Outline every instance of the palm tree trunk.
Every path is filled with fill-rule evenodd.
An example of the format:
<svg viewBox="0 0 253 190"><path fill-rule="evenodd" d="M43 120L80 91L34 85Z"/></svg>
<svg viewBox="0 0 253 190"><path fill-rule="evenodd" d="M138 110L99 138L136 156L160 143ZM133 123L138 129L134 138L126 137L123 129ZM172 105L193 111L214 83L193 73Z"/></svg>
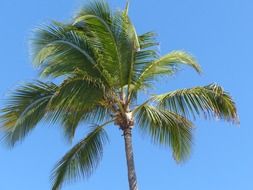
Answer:
<svg viewBox="0 0 253 190"><path fill-rule="evenodd" d="M127 163L128 173L129 189L132 190L138 190L137 185L137 180L135 171L134 160L133 154L132 141L132 133L131 128L128 127L124 129L124 133L125 147L126 157Z"/></svg>

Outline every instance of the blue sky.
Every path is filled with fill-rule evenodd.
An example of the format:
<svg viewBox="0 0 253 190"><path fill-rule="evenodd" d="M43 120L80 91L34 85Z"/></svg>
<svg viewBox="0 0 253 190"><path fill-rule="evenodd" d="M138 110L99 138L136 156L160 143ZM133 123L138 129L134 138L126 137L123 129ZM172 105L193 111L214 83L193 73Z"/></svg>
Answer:
<svg viewBox="0 0 253 190"><path fill-rule="evenodd" d="M203 74L199 76L187 68L164 83L158 84L157 92L163 92L174 89L208 84L214 82L218 83L230 92L237 104L241 122L240 127L217 121L206 121L199 119L195 121L197 127L194 132L194 145L191 157L185 164L177 165L172 158L170 150L153 146L147 138L140 136L138 130L134 130L134 148L139 189L152 190L156 189L163 190L171 189L176 190L222 190L226 189L235 190L252 190L253 152L253 131L251 119L253 103L252 99L253 95L251 88L253 80L252 72L253 26L252 0L210 0L206 1L200 0L163 0L157 1L131 0L130 15L139 33L151 30L158 32L161 45L161 55L176 49L188 51L196 57L204 70ZM85 1L81 0L66 1L62 0L1 0L0 7L0 59L0 108L7 93L21 83L36 78L37 74L31 64L28 49L28 40L31 35L31 31L37 26L50 20L67 21L73 14ZM4 145L0 145L0 190L43 190L50 189L49 173L56 162L72 146L65 142L57 126L52 126L42 123L26 139L23 143L9 151ZM128 190L124 148L121 132L112 125L107 129L110 134L110 143L105 148L104 158L94 175L88 180L64 186L63 190L79 190L83 189L94 190L115 189ZM109 0L110 4L117 9L126 3L122 0ZM77 140L85 134L81 129L76 139Z"/></svg>

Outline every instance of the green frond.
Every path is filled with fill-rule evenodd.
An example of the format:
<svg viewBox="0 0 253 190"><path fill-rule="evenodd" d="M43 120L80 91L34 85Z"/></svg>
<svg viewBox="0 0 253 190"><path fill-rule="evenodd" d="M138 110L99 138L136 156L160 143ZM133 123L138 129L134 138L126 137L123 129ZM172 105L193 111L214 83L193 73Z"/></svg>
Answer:
<svg viewBox="0 0 253 190"><path fill-rule="evenodd" d="M122 77L123 83L122 87L131 83L131 77L133 74L133 68L135 57L135 53L139 51L139 43L137 34L135 28L131 22L130 18L124 12L120 11L116 11L112 19L113 26L116 26L113 31L118 45L118 49L120 53L120 58Z"/></svg>
<svg viewBox="0 0 253 190"><path fill-rule="evenodd" d="M152 141L156 144L166 146L170 146L172 149L174 157L178 162L183 161L188 157L190 153L190 149L192 142L192 123L185 118L173 112L155 107L147 104L143 104L138 110L136 114L136 120L139 127L142 133L146 134L151 137Z"/></svg>
<svg viewBox="0 0 253 190"><path fill-rule="evenodd" d="M128 28L127 32L130 39L131 39L130 43L131 53L130 65L128 73L128 84L127 82L128 87L127 92L129 96L130 92L130 87L133 82L133 79L135 75L135 58L136 54L140 51L140 44L138 36L136 30L129 17L126 14L125 19L127 24L128 24L126 28Z"/></svg>
<svg viewBox="0 0 253 190"><path fill-rule="evenodd" d="M136 53L135 56L135 62L133 66L133 73L131 82L132 82L132 89L138 90L138 88L142 87L142 88L150 86L150 83L145 82L147 83L145 84L141 83L139 79L143 71L146 67L148 65L159 58L159 56L157 50L153 49L146 49L142 50L142 49Z"/></svg>
<svg viewBox="0 0 253 190"><path fill-rule="evenodd" d="M112 83L117 86L121 87L125 86L128 82L128 77L130 69L132 63L133 51L135 51L133 48L134 41L132 41L136 39L136 34L132 26L128 17L124 11L116 11L112 13L109 8L108 4L104 1L95 1L91 2L80 11L77 16L74 23L80 23L79 25L85 26L92 35L93 46L95 46L98 51L96 55L100 55L98 59L100 64L107 73L105 74L114 77Z"/></svg>
<svg viewBox="0 0 253 190"><path fill-rule="evenodd" d="M110 117L111 112L109 107L102 104L102 101L106 101L104 98L105 91L105 87L97 81L88 80L80 75L75 76L67 78L58 88L56 92L52 97L48 106L50 113L47 118L53 123L61 123L64 129L65 135L67 139L71 141L75 134L76 129L80 123L91 123L100 121L102 122ZM106 92L109 93L109 91Z"/></svg>
<svg viewBox="0 0 253 190"><path fill-rule="evenodd" d="M73 118L75 114L79 114L78 115L79 120L85 116L89 112L95 107L100 105L100 101L102 101L104 96L104 92L105 90L103 86L99 86L97 83L93 83L80 76L73 76L75 77L70 77L65 80L59 87L56 92L51 99L48 108L51 112L50 118L54 122L65 120L63 117L67 115L72 115Z"/></svg>
<svg viewBox="0 0 253 190"><path fill-rule="evenodd" d="M4 132L5 136L5 140L10 146L14 146L17 141L22 141L24 137L28 134L47 113L47 106L51 98L57 89L56 85L52 83L44 83L40 81L36 81L33 83L29 83L22 86L12 93L4 107L1 111L0 122L1 120L1 127Z"/></svg>
<svg viewBox="0 0 253 190"><path fill-rule="evenodd" d="M238 117L235 104L231 97L227 92L223 90L223 88L215 84L212 84L207 86L201 87L197 87L188 89L178 90L160 95L153 97L159 103L160 107L162 107L183 115L186 116L191 116L195 117L195 115L202 115L206 118L207 117L212 117L226 120L227 121L238 122Z"/></svg>
<svg viewBox="0 0 253 190"><path fill-rule="evenodd" d="M95 46L100 50L99 53L101 56L101 61L106 71L113 76L118 76L115 81L120 81L120 87L122 87L129 83L129 77L131 74L131 70L133 62L134 53L139 49L139 44L137 35L135 29L125 11L117 11L111 12L108 6L108 4L103 1L95 1L84 7L76 17L75 22L84 27L87 27L90 32L92 33Z"/></svg>
<svg viewBox="0 0 253 190"><path fill-rule="evenodd" d="M64 133L67 140L71 142L73 139L75 135L76 130L80 124L85 123L92 123L99 122L101 123L106 121L110 119L110 115L111 113L110 109L104 106L102 106L98 105L98 106L82 109L84 110L79 110L73 111L65 110L67 111L62 110L60 115L58 115L60 122L62 126L64 129ZM54 117L54 112L53 115Z"/></svg>
<svg viewBox="0 0 253 190"><path fill-rule="evenodd" d="M70 181L77 180L80 178L86 178L90 176L97 167L102 157L103 153L103 147L105 143L107 143L108 139L107 135L103 128L104 125L100 126L97 126L82 140L77 144L68 152L65 155L57 164L54 169L52 173L52 190L59 190L64 183Z"/></svg>
<svg viewBox="0 0 253 190"><path fill-rule="evenodd" d="M136 52L135 55L133 67L131 80L131 84L129 84L129 85L131 93L132 94L137 92L132 91L135 89L137 90L137 86L136 84L143 71L149 65L155 61L160 58L158 51L158 47L157 49L158 44L155 37L156 37L156 34L152 32L147 32L142 35L138 36L138 39L140 47L139 51ZM149 85L145 85L147 87ZM141 87L144 87L144 84L143 86Z"/></svg>
<svg viewBox="0 0 253 190"><path fill-rule="evenodd" d="M77 69L86 71L89 75L98 77L103 79L101 72L97 65L93 47L89 43L87 37L84 32L79 32L69 26L58 23L55 22L48 26L43 28L37 29L35 33L34 37L32 41L32 51L34 58L34 64L40 67L42 77L43 76L51 76L55 77L68 75L73 72Z"/></svg>
<svg viewBox="0 0 253 190"><path fill-rule="evenodd" d="M134 54L138 51L140 47L138 37L136 31L129 18L125 11L117 11L113 12L109 11L108 5L104 2L99 2L95 1L88 6L81 10L75 19L74 24L82 27L90 33L92 44L96 47L97 52L96 52L98 59L97 59L101 66L107 73L110 77L114 76L113 80L112 82L113 86L124 87L125 85L130 83L133 68L134 60Z"/></svg>
<svg viewBox="0 0 253 190"><path fill-rule="evenodd" d="M139 41L140 45L141 50L142 49L151 48L157 48L157 47L159 44L156 39L157 35L155 32L147 32L143 34L138 36Z"/></svg>
<svg viewBox="0 0 253 190"><path fill-rule="evenodd" d="M171 75L176 72L181 64L187 65L191 67L196 71L199 73L201 72L201 68L193 57L185 52L181 51L174 51L146 65L141 72L139 77L136 81L135 88L139 90L142 86L146 87L144 86L150 85L153 79L159 76Z"/></svg>
<svg viewBox="0 0 253 190"><path fill-rule="evenodd" d="M113 27L111 23L110 24L101 18L95 15L82 15L81 17L77 17L74 21L74 25L82 25L83 27L90 35L89 39L93 46L96 50L95 52L97 59L98 60L96 60L101 68L101 70L106 70L107 72L113 80L111 83L116 84L120 82L121 83L117 86L122 85L122 80L121 62L120 57L121 51L120 53L117 46L117 42L113 33Z"/></svg>
<svg viewBox="0 0 253 190"><path fill-rule="evenodd" d="M111 17L112 13L108 3L104 0L91 0L93 1L88 1L90 2L84 5L81 10L77 13L76 18L81 17L87 15L93 15L98 17L102 19L108 23L110 23L111 19Z"/></svg>

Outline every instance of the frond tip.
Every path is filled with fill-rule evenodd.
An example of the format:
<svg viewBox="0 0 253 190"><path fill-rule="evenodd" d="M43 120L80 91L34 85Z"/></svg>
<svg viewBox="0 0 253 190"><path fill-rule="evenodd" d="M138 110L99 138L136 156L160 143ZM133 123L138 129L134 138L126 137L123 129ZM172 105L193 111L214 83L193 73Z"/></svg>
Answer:
<svg viewBox="0 0 253 190"><path fill-rule="evenodd" d="M5 106L1 111L0 120L2 130L4 134L4 139L7 144L12 147L19 141L22 141L27 134L34 129L37 124L43 119L47 112L47 107L50 100L53 95L57 89L56 85L52 83L45 83L40 81L36 81L33 83L28 83L23 85L13 92L11 94Z"/></svg>
<svg viewBox="0 0 253 190"><path fill-rule="evenodd" d="M136 113L136 119L141 131L151 137L152 141L156 144L160 145L169 146L172 148L174 158L178 162L186 160L189 156L192 142L192 132L193 124L185 118L175 113L162 109L152 106L147 105L143 105Z"/></svg>
<svg viewBox="0 0 253 190"><path fill-rule="evenodd" d="M63 184L65 182L85 177L85 178L89 177L98 165L102 157L104 144L108 141L107 135L102 126L98 126L93 130L82 140L77 144L58 162L53 171L52 176L52 190L59 190Z"/></svg>
<svg viewBox="0 0 253 190"><path fill-rule="evenodd" d="M192 116L195 118L196 115L202 115L206 118L217 118L222 119L226 121L230 121L234 123L239 123L239 121L235 104L231 97L221 86L215 84L211 84L203 87L198 87L187 89L178 90L160 95L153 97L158 102L159 106L170 110L182 115L187 116Z"/></svg>

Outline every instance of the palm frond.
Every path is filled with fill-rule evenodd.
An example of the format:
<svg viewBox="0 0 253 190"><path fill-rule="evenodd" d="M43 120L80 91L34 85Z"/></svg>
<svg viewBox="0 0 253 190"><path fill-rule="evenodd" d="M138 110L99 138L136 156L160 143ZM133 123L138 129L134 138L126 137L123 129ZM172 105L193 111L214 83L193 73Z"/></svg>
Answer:
<svg viewBox="0 0 253 190"><path fill-rule="evenodd" d="M109 24L110 24L111 20L111 17L112 13L108 3L104 0L94 0L92 1L91 1L81 8L81 10L77 13L76 18L81 18L83 16L89 15L93 15L98 17L100 18Z"/></svg>
<svg viewBox="0 0 253 190"><path fill-rule="evenodd" d="M136 120L139 127L141 131L145 134L149 135L154 143L159 145L170 146L172 149L175 160L180 161L184 161L188 157L190 153L190 149L192 142L192 127L193 129L192 123L185 118L173 112L145 104L140 107L136 113Z"/></svg>
<svg viewBox="0 0 253 190"><path fill-rule="evenodd" d="M139 43L137 35L134 27L125 11L116 11L112 13L109 8L108 4L103 1L94 1L80 11L73 23L87 29L91 34L92 38L91 39L93 46L96 46L97 52L101 66L104 68L108 75L115 76L113 83L117 83L120 82L120 87L122 87L129 83L133 62L134 53L139 49Z"/></svg>
<svg viewBox="0 0 253 190"><path fill-rule="evenodd" d="M79 123L83 121L93 121L96 119L102 120L108 117L109 113L108 108L104 106L100 103L104 97L104 91L105 91L104 87L99 85L99 83L93 83L93 81L88 81L84 78L80 76L73 76L75 77L70 77L65 80L59 87L55 93L52 97L48 106L48 108L50 111L50 115L47 117L53 122L61 122L65 130L65 135L70 139L72 139L75 133L75 131Z"/></svg>
<svg viewBox="0 0 253 190"><path fill-rule="evenodd" d="M112 24L107 22L107 21L100 17L96 15L92 15L88 14L87 15L81 14L81 16L80 16L75 19L73 24L77 26L80 26L90 34L89 36L89 40L95 48L96 49L95 53L97 58L96 62L97 61L101 68L107 72L107 76L109 74L111 79L113 75L113 80L114 81L110 82L114 84L120 82L121 86L122 86L122 75L120 55L122 53L118 51L117 43L115 37L113 33L113 28Z"/></svg>
<svg viewBox="0 0 253 190"><path fill-rule="evenodd" d="M135 53L138 52L139 48L139 44L136 32L136 30L131 22L131 21L126 12L122 11L116 11L112 19L112 25L115 26L113 29L116 41L118 45L118 49L121 53L120 55L120 59L122 75L123 85L127 85L130 83L132 74L133 74L133 68Z"/></svg>
<svg viewBox="0 0 253 190"><path fill-rule="evenodd" d="M140 45L140 48L143 49L152 48L156 48L159 44L156 39L157 35L155 32L147 32L143 34L138 36L139 41Z"/></svg>
<svg viewBox="0 0 253 190"><path fill-rule="evenodd" d="M148 32L138 36L138 40L140 45L140 50L135 53L135 58L133 68L132 81L132 85L136 83L145 68L153 62L158 59L159 59L159 55L158 50L157 48L158 44L155 37L156 35L156 34L152 32Z"/></svg>
<svg viewBox="0 0 253 190"><path fill-rule="evenodd" d="M148 86L153 79L159 76L171 75L172 74L176 72L181 64L187 65L191 67L196 71L199 73L201 72L201 68L200 67L194 58L190 55L183 51L174 51L146 65L141 72L141 73L138 79L136 80L135 89L139 89L143 86Z"/></svg>
<svg viewBox="0 0 253 190"><path fill-rule="evenodd" d="M32 51L34 58L34 64L40 68L42 76L50 76L55 77L68 75L78 70L86 71L85 72L92 77L100 78L103 82L105 79L100 68L98 66L94 52L94 48L90 45L87 37L84 32L79 32L72 26L61 24L62 23L53 22L52 24L46 27L40 28L36 30L34 37L32 41Z"/></svg>
<svg viewBox="0 0 253 190"><path fill-rule="evenodd" d="M102 157L103 153L103 148L104 144L108 141L107 133L103 130L104 125L101 126L97 126L82 140L73 147L57 164L54 169L52 173L52 190L56 190L60 189L63 183L69 181L76 180L80 178L86 177L86 178L90 176L97 167Z"/></svg>
<svg viewBox="0 0 253 190"><path fill-rule="evenodd" d="M191 116L195 117L195 115L202 115L206 118L207 117L212 117L226 120L227 121L238 122L238 117L236 107L234 102L230 96L227 92L223 90L223 88L215 84L212 84L207 86L201 87L197 87L188 89L178 90L160 95L153 97L159 103L160 107L162 107L183 115L186 116Z"/></svg>
<svg viewBox="0 0 253 190"><path fill-rule="evenodd" d="M78 110L78 107L76 111L62 110L60 115L58 115L58 119L64 129L64 133L67 140L71 142L73 139L75 135L76 130L81 123L86 123L104 122L111 118L110 115L112 114L109 108L108 108L104 106L97 105L90 108L86 108L82 110ZM55 117L55 111L51 114Z"/></svg>
<svg viewBox="0 0 253 190"><path fill-rule="evenodd" d="M29 83L22 86L12 93L7 102L5 106L1 111L2 112L0 118L2 127L1 127L5 134L5 140L10 146L14 146L17 141L21 141L36 125L47 113L47 106L58 87L52 83L44 83L40 81L36 81L33 83Z"/></svg>
<svg viewBox="0 0 253 190"><path fill-rule="evenodd" d="M135 65L136 61L135 59L136 55L140 50L140 44L138 36L135 28L127 14L127 11L125 11L124 19L126 23L127 33L128 38L130 38L130 45L131 51L130 56L131 54L130 61L130 65L128 69L129 70L128 73L129 73L127 77L128 77L128 84L127 82L128 87L127 92L129 96L130 92L131 85L135 76Z"/></svg>

